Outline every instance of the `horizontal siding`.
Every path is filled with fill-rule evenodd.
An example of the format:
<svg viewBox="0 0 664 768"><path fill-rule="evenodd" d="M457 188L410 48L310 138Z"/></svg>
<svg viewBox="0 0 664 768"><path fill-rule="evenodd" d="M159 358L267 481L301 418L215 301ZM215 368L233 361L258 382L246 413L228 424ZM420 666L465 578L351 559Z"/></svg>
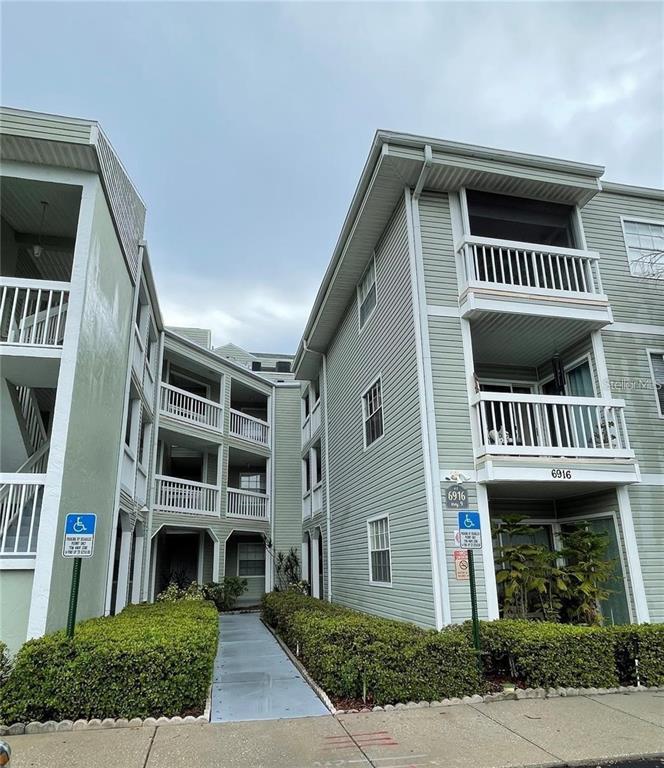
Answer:
<svg viewBox="0 0 664 768"><path fill-rule="evenodd" d="M358 330L358 314L355 301L351 301L328 351L328 405L333 599L343 604L380 615L413 621L426 626L434 625L429 533L423 463L415 338L405 206L401 201L376 250L378 307L360 334ZM392 588L369 583L367 518L380 513L389 514L392 558ZM376 443L364 451L361 394L381 373L385 435Z"/></svg>
<svg viewBox="0 0 664 768"><path fill-rule="evenodd" d="M300 407L300 390L296 388L277 388L275 392L276 402L274 469L275 488L274 493L274 551L288 552L291 547L299 547L301 540L302 516L301 448Z"/></svg>
<svg viewBox="0 0 664 768"><path fill-rule="evenodd" d="M451 218L448 195L425 192L419 200L419 208L423 264L427 303L432 304L458 306L458 288Z"/></svg>
<svg viewBox="0 0 664 768"><path fill-rule="evenodd" d="M635 485L629 487L629 493L644 584L651 622L664 622L664 486Z"/></svg>
<svg viewBox="0 0 664 768"><path fill-rule="evenodd" d="M664 474L664 419L659 418L657 401L648 360L647 349L664 349L664 337L629 333L603 332L602 336L612 395L617 398L624 399L626 403L625 416L631 446L634 450L642 472L660 474Z"/></svg>
<svg viewBox="0 0 664 768"><path fill-rule="evenodd" d="M19 114L3 108L0 112L0 130L3 134L28 137L41 140L88 144L90 143L92 123L55 116L32 113Z"/></svg>
<svg viewBox="0 0 664 768"><path fill-rule="evenodd" d="M582 209L582 219L588 248L599 252L601 257L600 268L604 289L611 303L615 321L650 324L664 323L664 307L662 281L642 279L631 275L620 217L664 221L664 201L605 192L601 192Z"/></svg>

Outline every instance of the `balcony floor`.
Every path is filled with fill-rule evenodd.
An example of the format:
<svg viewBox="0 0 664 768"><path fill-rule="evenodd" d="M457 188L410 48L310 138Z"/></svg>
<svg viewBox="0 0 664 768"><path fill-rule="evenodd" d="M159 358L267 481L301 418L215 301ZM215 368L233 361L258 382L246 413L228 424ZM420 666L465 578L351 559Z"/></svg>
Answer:
<svg viewBox="0 0 664 768"><path fill-rule="evenodd" d="M32 388L53 388L57 386L62 349L53 347L25 346L2 344L0 348L0 369L1 375L16 385Z"/></svg>

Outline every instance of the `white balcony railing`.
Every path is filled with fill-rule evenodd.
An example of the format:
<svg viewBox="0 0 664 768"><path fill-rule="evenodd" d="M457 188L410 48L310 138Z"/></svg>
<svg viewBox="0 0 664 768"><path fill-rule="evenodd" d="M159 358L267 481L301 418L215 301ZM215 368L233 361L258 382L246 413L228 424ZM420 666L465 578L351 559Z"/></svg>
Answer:
<svg viewBox="0 0 664 768"><path fill-rule="evenodd" d="M611 399L489 392L482 392L475 396L474 409L478 425L481 444L480 454L534 456L632 458L624 415L624 401Z"/></svg>
<svg viewBox="0 0 664 768"><path fill-rule="evenodd" d="M319 399L314 406L311 412L311 435L313 436L320 427L321 423L321 405Z"/></svg>
<svg viewBox="0 0 664 768"><path fill-rule="evenodd" d="M0 343L27 346L61 347L63 343L69 298L70 284L66 282L60 282L0 277Z"/></svg>
<svg viewBox="0 0 664 768"><path fill-rule="evenodd" d="M161 511L198 515L219 515L219 490L218 486L176 478L158 475L156 479L156 488L155 507Z"/></svg>
<svg viewBox="0 0 664 768"><path fill-rule="evenodd" d="M134 323L134 339L132 363L134 372L140 383L143 378L143 374L145 354L145 345L141 337L139 328Z"/></svg>
<svg viewBox="0 0 664 768"><path fill-rule="evenodd" d="M311 492L307 492L303 498L302 513L303 520L310 518L312 513L312 501Z"/></svg>
<svg viewBox="0 0 664 768"><path fill-rule="evenodd" d="M230 432L231 434L256 443L267 446L269 445L269 424L262 420L232 409L230 411Z"/></svg>
<svg viewBox="0 0 664 768"><path fill-rule="evenodd" d="M141 505L145 503L147 499L147 472L140 463L136 463L136 473L135 484L134 499Z"/></svg>
<svg viewBox="0 0 664 768"><path fill-rule="evenodd" d="M314 488L311 495L312 501L312 514L315 515L319 513L322 509L322 485L320 484Z"/></svg>
<svg viewBox="0 0 664 768"><path fill-rule="evenodd" d="M219 431L223 431L223 410L221 404L215 402L162 382L161 387L161 412L168 415L187 422Z"/></svg>
<svg viewBox="0 0 664 768"><path fill-rule="evenodd" d="M233 488L229 488L228 493L227 516L234 517L247 518L257 520L265 520L269 519L269 498L266 494L238 489Z"/></svg>
<svg viewBox="0 0 664 768"><path fill-rule="evenodd" d="M121 484L128 494L133 497L135 486L136 463L134 455L129 446L125 443L123 446L123 452L121 472Z"/></svg>
<svg viewBox="0 0 664 768"><path fill-rule="evenodd" d="M458 248L463 261L466 287L498 287L519 293L536 293L554 296L590 295L594 298L604 298L599 268L599 254L591 251L556 247L473 236L465 236Z"/></svg>
<svg viewBox="0 0 664 768"><path fill-rule="evenodd" d="M0 561L3 557L31 557L36 555L39 524L43 491L46 478L46 474L14 473L1 473L0 481Z"/></svg>
<svg viewBox="0 0 664 768"><path fill-rule="evenodd" d="M306 417L302 424L302 442L301 444L303 448L309 441L311 437L311 417L309 413Z"/></svg>

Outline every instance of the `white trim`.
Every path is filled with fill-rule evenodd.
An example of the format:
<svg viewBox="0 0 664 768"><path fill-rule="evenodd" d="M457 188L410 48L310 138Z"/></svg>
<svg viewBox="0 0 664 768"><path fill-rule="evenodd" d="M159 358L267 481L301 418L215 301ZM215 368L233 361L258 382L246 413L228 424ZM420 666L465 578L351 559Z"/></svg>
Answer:
<svg viewBox="0 0 664 768"><path fill-rule="evenodd" d="M301 552L301 568L302 580L310 584L309 563L309 552L311 544L311 539L309 531L305 530L302 535Z"/></svg>
<svg viewBox="0 0 664 768"><path fill-rule="evenodd" d="M96 199L103 192L99 178L90 174L64 174L46 173L47 180L61 181L62 176L77 179L82 188L71 276L71 289L51 433L47 480L43 494L40 525L27 630L27 639L43 636L46 631L55 554L55 544L59 529L62 481L71 413L72 401L86 291ZM29 178L43 179L42 174L33 166Z"/></svg>
<svg viewBox="0 0 664 768"><path fill-rule="evenodd" d="M483 530L481 554L484 574L485 595L487 604L487 615L489 620L494 620L500 618L495 569L490 510L487 487L481 484L476 484L477 507L480 517L481 529Z"/></svg>
<svg viewBox="0 0 664 768"><path fill-rule="evenodd" d="M445 560L445 547L441 487L440 481L434 392L427 311L419 207L419 201L412 198L410 190L405 189L405 198L408 232L410 271L418 382L418 392L425 487L429 533L435 625L437 629L451 622L451 613L448 578Z"/></svg>
<svg viewBox="0 0 664 768"><path fill-rule="evenodd" d="M645 485L664 486L664 474L647 473L643 473L641 477L641 484Z"/></svg>
<svg viewBox="0 0 664 768"><path fill-rule="evenodd" d="M603 331L640 334L645 335L649 335L664 336L664 325L654 325L625 322L615 322L603 328Z"/></svg>
<svg viewBox="0 0 664 768"><path fill-rule="evenodd" d="M205 534L204 531L199 531L198 561L197 566L197 580L198 584L203 584L203 571L204 549L204 538Z"/></svg>
<svg viewBox="0 0 664 768"><path fill-rule="evenodd" d="M551 470L559 468L572 470L573 477L569 479L556 479L558 484L585 482L596 482L611 485L616 485L638 483L641 479L638 466L635 462L626 462L631 471L615 471L599 469L591 467L599 460L591 459L589 468L583 468L584 459L568 460L563 457L556 457L550 456L540 462L537 457L511 457L516 460L512 466L500 465L496 466L492 460L486 460L477 471L477 483L500 482L552 482ZM523 466L535 461L543 463L543 467ZM616 463L609 459L606 463Z"/></svg>
<svg viewBox="0 0 664 768"><path fill-rule="evenodd" d="M630 276L647 280L660 280L663 278L653 275L637 274L632 271L632 262L629 254L630 246L627 244L625 228L625 222L627 221L631 223L640 224L638 223L664 227L664 220L657 220L631 216L621 215L620 220L626 258Z"/></svg>
<svg viewBox="0 0 664 768"><path fill-rule="evenodd" d="M627 487L621 486L616 489L624 543L628 563L633 596L636 612L636 623L648 623L650 619L639 555L638 546L634 526L629 493Z"/></svg>
<svg viewBox="0 0 664 768"><path fill-rule="evenodd" d="M35 556L29 556L27 557L4 557L0 558L0 571L7 570L28 570L33 571L35 567Z"/></svg>
<svg viewBox="0 0 664 768"><path fill-rule="evenodd" d="M590 321L607 325L613 322L612 310L608 302L578 301L566 301L566 307L559 304L548 305L551 301L556 302L563 298L549 298L542 296L532 299L521 301L512 301L497 297L498 292L494 290L488 292L489 299L485 297L485 292L476 289L467 292L460 302L460 313L463 317L476 311L537 316ZM596 308L587 308L594 304ZM510 291L504 291L505 296Z"/></svg>
<svg viewBox="0 0 664 768"><path fill-rule="evenodd" d="M314 528L313 536L310 535L311 559L311 570L312 570L310 582L311 594L312 597L320 599L321 591L320 576L318 564L319 562L319 538Z"/></svg>
<svg viewBox="0 0 664 768"><path fill-rule="evenodd" d="M382 373L379 373L373 381L366 388L361 394L360 398L361 402L362 418L363 451L367 451L384 437L386 431L385 424L384 391L382 384ZM380 396L380 406L382 433L367 445L366 438L366 424L369 417L366 417L365 398L368 393L376 384L379 384Z"/></svg>
<svg viewBox="0 0 664 768"><path fill-rule="evenodd" d="M324 390L323 416L324 420L324 458L325 462L324 479L326 492L325 495L326 517L326 539L327 559L326 563L327 573L327 597L328 601L332 602L332 579L331 556L331 526L330 493L329 450L328 407L327 354L322 355L323 368Z"/></svg>
<svg viewBox="0 0 664 768"><path fill-rule="evenodd" d="M657 414L659 419L664 419L664 411L661 410L657 389L658 385L652 362L652 355L661 355L664 359L664 349L660 349L646 348L647 360L653 385L653 389L655 396L655 402ZM664 386L663 382L662 386Z"/></svg>
<svg viewBox="0 0 664 768"><path fill-rule="evenodd" d="M369 583L375 586L392 587L393 581L393 563L391 547L390 522L389 513L380 513L370 517L366 520L368 563L368 567ZM387 550L389 554L390 570L390 581L377 581L373 579L372 568L371 555L373 551L386 551L384 550L373 550L371 540L371 524L379 521L383 519L387 521L387 530L388 546Z"/></svg>
<svg viewBox="0 0 664 768"><path fill-rule="evenodd" d="M602 340L601 331L597 330L591 333L591 340L596 373L599 384L601 397L610 399L611 395L610 379ZM595 388L594 379L593 377L593 388Z"/></svg>

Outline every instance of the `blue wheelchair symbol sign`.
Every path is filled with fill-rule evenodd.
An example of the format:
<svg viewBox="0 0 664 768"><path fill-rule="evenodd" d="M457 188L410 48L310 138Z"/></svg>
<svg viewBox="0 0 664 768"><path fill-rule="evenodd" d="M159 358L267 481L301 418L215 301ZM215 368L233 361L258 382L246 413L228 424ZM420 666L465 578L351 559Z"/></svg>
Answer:
<svg viewBox="0 0 664 768"><path fill-rule="evenodd" d="M466 511L462 511L458 513L458 526L460 531L467 530L475 530L479 531L481 529L480 520L480 516L478 512Z"/></svg>
<svg viewBox="0 0 664 768"><path fill-rule="evenodd" d="M74 514L68 514L66 518L65 535L70 536L92 536L95 534L96 522L96 514Z"/></svg>

